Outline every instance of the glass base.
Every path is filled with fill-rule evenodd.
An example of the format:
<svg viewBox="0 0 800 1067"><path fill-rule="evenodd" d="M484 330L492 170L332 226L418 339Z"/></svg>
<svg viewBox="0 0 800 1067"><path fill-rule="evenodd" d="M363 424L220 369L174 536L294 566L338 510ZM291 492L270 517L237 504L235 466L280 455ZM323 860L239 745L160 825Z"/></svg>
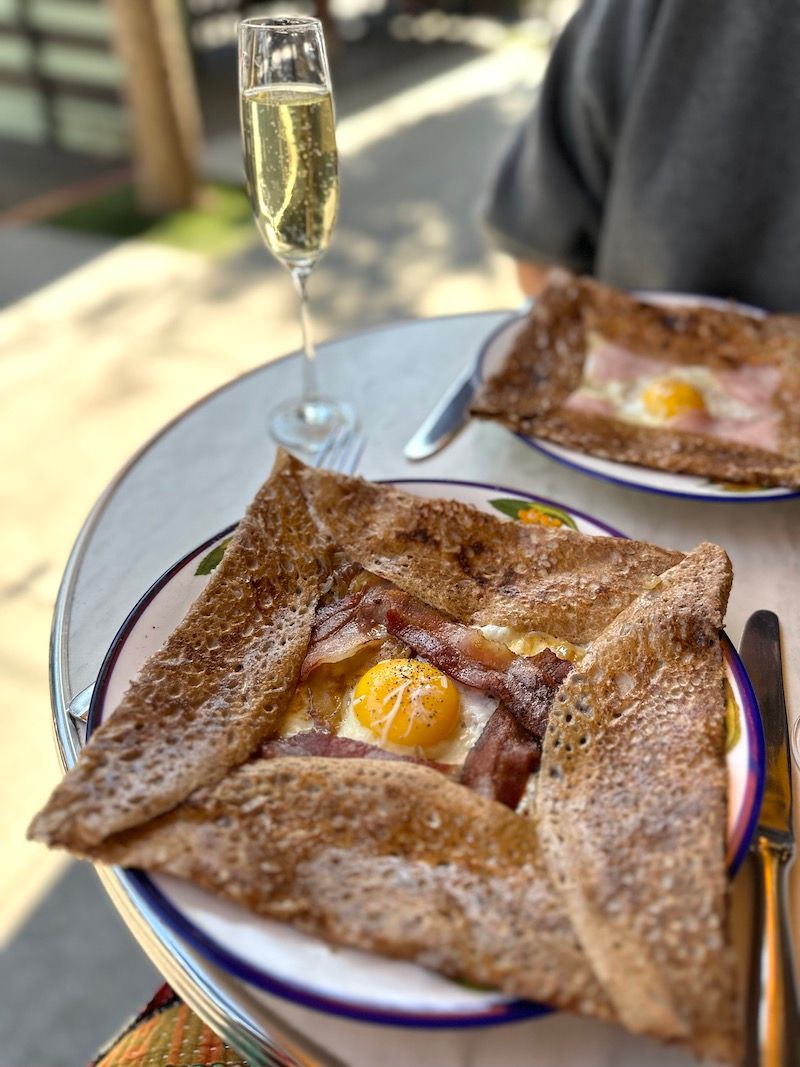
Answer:
<svg viewBox="0 0 800 1067"><path fill-rule="evenodd" d="M357 418L354 408L346 402L322 397L310 402L295 400L288 401L275 408L270 414L269 427L273 439L291 451L300 452L312 457L319 452L332 432L337 429L351 430L357 426Z"/></svg>

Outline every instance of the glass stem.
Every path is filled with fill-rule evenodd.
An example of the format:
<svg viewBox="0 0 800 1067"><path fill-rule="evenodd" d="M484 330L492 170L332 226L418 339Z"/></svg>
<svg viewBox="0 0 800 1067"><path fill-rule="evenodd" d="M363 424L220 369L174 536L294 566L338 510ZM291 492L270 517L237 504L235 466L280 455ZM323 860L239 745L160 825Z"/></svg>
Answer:
<svg viewBox="0 0 800 1067"><path fill-rule="evenodd" d="M304 405L312 405L316 403L319 397L316 368L316 355L313 340L307 294L307 282L311 268L291 267L290 271L300 302L300 314L304 352L303 369L303 386L302 401Z"/></svg>

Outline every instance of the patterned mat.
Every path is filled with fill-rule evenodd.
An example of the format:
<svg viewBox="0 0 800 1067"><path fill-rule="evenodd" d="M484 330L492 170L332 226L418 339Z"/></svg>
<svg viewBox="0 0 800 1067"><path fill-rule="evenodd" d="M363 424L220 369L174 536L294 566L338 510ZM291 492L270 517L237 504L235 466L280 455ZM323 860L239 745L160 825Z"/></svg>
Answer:
<svg viewBox="0 0 800 1067"><path fill-rule="evenodd" d="M98 1056L88 1067L248 1067L247 1062L226 1044L185 1005L168 985L163 985L144 1009Z"/></svg>

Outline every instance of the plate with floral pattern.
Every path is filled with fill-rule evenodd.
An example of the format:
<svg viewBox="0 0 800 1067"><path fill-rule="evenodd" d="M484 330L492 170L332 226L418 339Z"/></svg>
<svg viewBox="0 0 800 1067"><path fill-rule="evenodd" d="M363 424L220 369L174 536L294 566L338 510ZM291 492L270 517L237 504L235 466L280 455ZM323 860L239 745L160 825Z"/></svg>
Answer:
<svg viewBox="0 0 800 1067"><path fill-rule="evenodd" d="M455 1027L491 1024L546 1013L547 1007L453 981L413 964L359 951L332 947L291 927L259 917L179 879L127 869L121 873L132 895L142 897L159 919L204 956L253 988L315 1009L365 1021L417 1027ZM222 557L232 528L215 535L174 564L143 596L120 629L102 665L89 712L89 734L110 716L148 656L163 643L204 587ZM756 702L738 655L725 637L723 647L729 695L728 720L729 815L727 864L733 874L746 852L760 805L764 760L763 740ZM456 499L510 521L572 529L599 536L622 536L619 532L589 516L551 500L501 486L438 480L407 480L394 483L407 492L428 497Z"/></svg>

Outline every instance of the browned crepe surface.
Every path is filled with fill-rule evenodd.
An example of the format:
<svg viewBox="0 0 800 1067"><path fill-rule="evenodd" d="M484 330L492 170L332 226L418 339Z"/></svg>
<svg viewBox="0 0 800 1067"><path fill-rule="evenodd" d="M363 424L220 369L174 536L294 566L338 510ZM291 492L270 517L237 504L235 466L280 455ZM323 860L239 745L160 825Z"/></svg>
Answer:
<svg viewBox="0 0 800 1067"><path fill-rule="evenodd" d="M719 933L725 916L724 811L726 786L724 752L714 747L725 716L721 693L708 703L702 778L675 770L656 736L655 759L642 739L654 735L653 717L670 694L660 683L673 671L705 694L721 686L718 626L730 583L726 556L712 546L687 557L645 544L514 524L453 502L424 500L350 478L309 470L284 456L253 504L205 592L161 650L151 657L107 725L99 730L30 830L33 837L105 862L136 865L190 879L222 897L335 942L416 961L446 974L604 1018L624 1018L632 1028L732 1059L734 1025L721 1009L715 1030L710 1008L685 1015L683 1003L660 1005L683 981L699 995L700 979L681 956L648 938L694 940L696 908L708 909ZM644 965L668 971L630 1006L625 976L603 964L604 951L589 937L579 898L560 881L598 862L592 834L575 831L576 855L566 858L553 841L556 805L548 782L542 801L546 841L535 823L421 766L399 762L253 756L262 741L277 732L296 685L315 607L333 566L354 559L463 622L519 625L590 645L584 663L610 664L635 682L619 725L642 761L604 779L597 771L598 790L615 837L603 844L626 865L643 858L641 875L615 885L615 906L633 916L645 891L667 894L665 928L632 922L624 952L644 948ZM683 856L688 837L642 825L639 808L673 801L676 779L685 794L680 816L704 844L692 857ZM729 959L724 940L699 955L709 985ZM667 891L663 879L666 858L690 862L692 877ZM587 727L611 759L625 746L609 748L606 705ZM576 819L593 814L578 779L563 808ZM708 610L701 644L692 616L675 610L690 599ZM680 715L663 732L685 739ZM683 912L669 908L684 895Z"/></svg>
<svg viewBox="0 0 800 1067"><path fill-rule="evenodd" d="M631 1030L686 1041L701 1055L735 1060L741 1035L735 963L725 930L727 884L724 860L727 817L724 717L717 712L724 700L724 675L719 633L731 578L729 560L717 546L701 545L618 617L596 641L556 696L545 740L536 808L548 869L561 890L571 922L621 1021Z"/></svg>
<svg viewBox="0 0 800 1067"><path fill-rule="evenodd" d="M757 318L730 309L673 307L667 309L643 303L611 287L558 272L537 303L500 371L481 386L471 407L474 415L498 420L514 430L614 460L727 481L763 485L800 486L800 325L788 316ZM727 370L749 364L767 364L781 368L781 380L772 401L781 418L779 450L775 452L698 433L629 424L621 420L562 407L566 399L581 383L589 333L595 333L634 352L677 364L696 364Z"/></svg>
<svg viewBox="0 0 800 1067"><path fill-rule="evenodd" d="M424 767L380 761L289 758L253 760L214 787L197 791L183 806L146 827L119 835L90 851L93 858L170 873L185 878L265 916L287 921L328 940L419 962L441 972L595 1015L609 1016L610 1008L560 907L541 860L536 830L527 820Z"/></svg>
<svg viewBox="0 0 800 1067"><path fill-rule="evenodd" d="M573 531L508 523L460 502L414 497L391 488L331 473L306 470L301 476L302 487L317 525L364 567L465 623L506 625L553 634L580 645L592 639L659 574L679 561L681 554L641 542L577 534Z"/></svg>
<svg viewBox="0 0 800 1067"><path fill-rule="evenodd" d="M113 715L92 738L29 831L36 839L81 851L117 831L137 825L175 806L197 787L223 778L230 767L243 762L264 738L274 732L292 696L309 637L325 567L325 541L311 521L298 488L295 462L280 457L272 476L256 496L205 590L161 649L150 657Z"/></svg>

